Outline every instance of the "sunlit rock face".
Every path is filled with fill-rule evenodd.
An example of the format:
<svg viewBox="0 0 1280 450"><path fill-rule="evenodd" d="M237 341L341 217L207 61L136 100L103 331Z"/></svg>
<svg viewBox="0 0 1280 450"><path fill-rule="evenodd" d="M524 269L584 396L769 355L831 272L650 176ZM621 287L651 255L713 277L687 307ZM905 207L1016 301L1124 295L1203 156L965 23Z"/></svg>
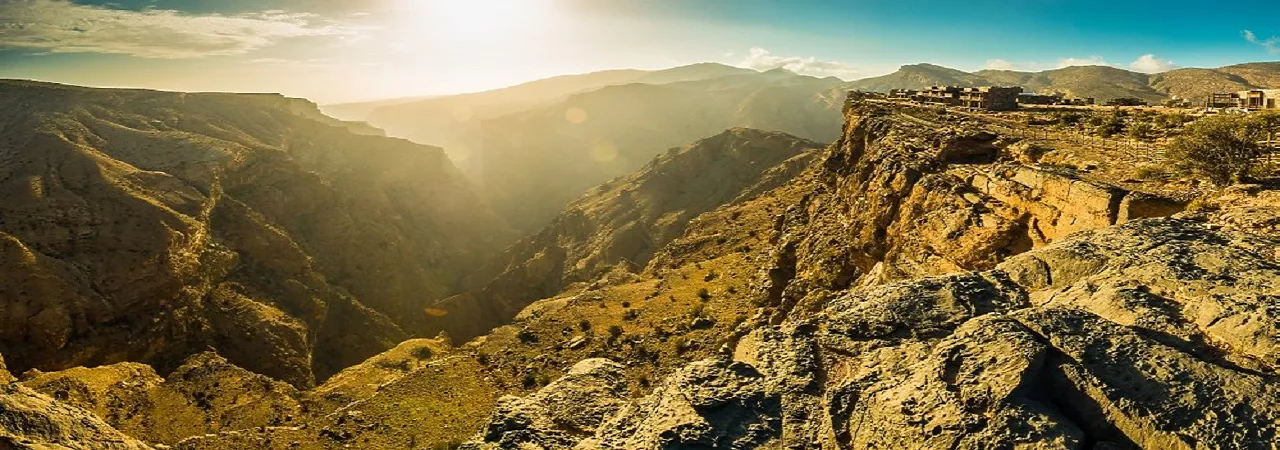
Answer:
<svg viewBox="0 0 1280 450"><path fill-rule="evenodd" d="M674 370L642 397L630 400L591 429L571 436L552 424L556 413L526 408L496 408L485 431L466 444L472 448L536 444L552 437L559 446L583 448L662 448L713 444L736 448L1220 448L1269 448L1277 437L1280 414L1277 349L1280 337L1280 230L1275 223L1280 194L1260 187L1238 189L1187 213L1179 203L1083 180L1068 172L1004 162L952 159L954 142L989 143L1000 153L997 136L975 136L960 122L954 135L900 122L879 104L853 102L844 135L810 177L797 178L812 192L776 220L774 246L756 284L759 313L737 328L718 356ZM572 375L521 400L507 399L502 405L519 405L539 396L574 397Z"/></svg>
<svg viewBox="0 0 1280 450"><path fill-rule="evenodd" d="M507 235L439 150L370 134L367 127L327 119L310 102L273 95L193 94L127 90L101 90L8 80L0 84L0 99L7 105L0 120L0 190L6 198L0 205L0 324L0 349L15 372L141 360L167 373L189 355L212 348L243 367L302 387L395 344L421 325L422 302L451 293L462 272L502 245Z"/></svg>

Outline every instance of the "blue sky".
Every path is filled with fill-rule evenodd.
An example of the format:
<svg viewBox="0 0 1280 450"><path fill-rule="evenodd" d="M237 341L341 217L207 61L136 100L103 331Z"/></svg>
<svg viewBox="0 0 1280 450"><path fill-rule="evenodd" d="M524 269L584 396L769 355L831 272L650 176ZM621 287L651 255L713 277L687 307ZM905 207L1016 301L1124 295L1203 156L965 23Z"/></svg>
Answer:
<svg viewBox="0 0 1280 450"><path fill-rule="evenodd" d="M0 0L0 78L27 78L101 86L131 86L169 89L282 92L323 102L481 90L553 75L616 68L661 68L707 60L764 69L782 66L806 74L852 79L889 73L904 63L928 62L968 70L988 68L1043 70L1069 65L1104 64L1151 73L1177 67L1214 67L1242 62L1280 60L1280 2L1274 1L1100 1L897 0L893 1L669 0L76 0Z"/></svg>

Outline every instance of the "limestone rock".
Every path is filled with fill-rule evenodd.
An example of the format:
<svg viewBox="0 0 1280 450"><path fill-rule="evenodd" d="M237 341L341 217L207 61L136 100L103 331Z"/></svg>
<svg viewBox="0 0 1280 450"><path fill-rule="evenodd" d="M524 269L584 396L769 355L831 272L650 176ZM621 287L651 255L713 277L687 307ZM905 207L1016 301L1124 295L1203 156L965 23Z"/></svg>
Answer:
<svg viewBox="0 0 1280 450"><path fill-rule="evenodd" d="M17 384L0 384L0 448L19 450L63 449L74 450L147 450L151 447L119 432L88 411L59 402Z"/></svg>
<svg viewBox="0 0 1280 450"><path fill-rule="evenodd" d="M0 384L6 384L11 382L16 381L15 377L9 373L6 366L2 355L0 355Z"/></svg>
<svg viewBox="0 0 1280 450"><path fill-rule="evenodd" d="M21 384L56 400L91 412L122 432L160 444L174 444L188 437L223 431L257 427L290 425L302 416L298 392L289 385L232 365L225 359L213 353L203 353L192 357L166 378L159 377L151 367L135 363L122 363L94 368L76 368L58 372L38 373L23 380Z"/></svg>
<svg viewBox="0 0 1280 450"><path fill-rule="evenodd" d="M658 448L711 447L737 449L758 448L776 440L781 435L782 407L780 396L769 388L763 375L750 365L725 359L695 362L664 380L650 395L627 406L599 427L595 442L605 448Z"/></svg>
<svg viewBox="0 0 1280 450"><path fill-rule="evenodd" d="M489 422L467 448L540 448L551 449L572 447L581 435L594 433L607 417L612 416L627 400L627 389L620 364L604 359L588 359L575 364L566 375L525 398L509 396L500 399Z"/></svg>
<svg viewBox="0 0 1280 450"><path fill-rule="evenodd" d="M1280 247L1276 235L1224 228L1213 215L1185 214L1175 218L1145 219L1076 234L1012 258L990 270L869 286L807 298L793 307L780 323L760 327L738 341L733 362L715 360L692 363L664 380L650 395L622 407L589 437L572 441L580 448L668 448L691 444L732 448L873 448L970 449L1001 448L1079 449L1084 448L1272 448L1280 431L1280 402L1276 343L1280 337L1280 267L1268 257ZM1258 223L1245 215L1275 213L1240 205L1232 223Z"/></svg>

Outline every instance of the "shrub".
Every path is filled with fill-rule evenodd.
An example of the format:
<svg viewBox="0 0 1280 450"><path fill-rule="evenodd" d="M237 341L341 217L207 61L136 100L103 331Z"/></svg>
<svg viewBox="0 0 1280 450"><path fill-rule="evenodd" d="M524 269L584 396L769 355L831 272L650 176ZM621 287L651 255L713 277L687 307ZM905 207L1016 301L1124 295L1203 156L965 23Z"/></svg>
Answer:
<svg viewBox="0 0 1280 450"><path fill-rule="evenodd" d="M699 303L694 305L694 306L690 312L690 316L695 318L702 317L705 313L705 304Z"/></svg>
<svg viewBox="0 0 1280 450"><path fill-rule="evenodd" d="M1089 121L1094 128L1094 133L1102 137L1111 137L1122 132L1124 128L1124 123L1121 114L1112 114L1104 116L1096 116Z"/></svg>
<svg viewBox="0 0 1280 450"><path fill-rule="evenodd" d="M702 301L709 301L712 297L708 289L704 287L698 290L697 295Z"/></svg>
<svg viewBox="0 0 1280 450"><path fill-rule="evenodd" d="M578 325L580 330L584 332L589 331L591 328L591 322L585 319L581 319L583 320L580 320Z"/></svg>
<svg viewBox="0 0 1280 450"><path fill-rule="evenodd" d="M1154 180L1163 178L1166 175L1162 167L1153 165L1145 165L1135 169L1135 177L1144 180Z"/></svg>
<svg viewBox="0 0 1280 450"><path fill-rule="evenodd" d="M523 329L517 333L517 337L519 341L525 344L532 344L538 342L538 338L534 333L527 329Z"/></svg>
<svg viewBox="0 0 1280 450"><path fill-rule="evenodd" d="M1082 117L1079 113L1059 111L1054 113L1054 122L1061 127L1073 127L1081 121Z"/></svg>
<svg viewBox="0 0 1280 450"><path fill-rule="evenodd" d="M1267 139L1269 131L1274 129L1280 121L1280 115L1259 114L1255 115L1219 115L1204 118L1188 126L1185 132L1172 142L1166 150L1166 155L1175 168L1190 175L1203 177L1216 185L1225 185L1247 176L1261 155L1264 148L1257 142Z"/></svg>
<svg viewBox="0 0 1280 450"><path fill-rule="evenodd" d="M1192 121L1191 117L1184 113L1178 112L1162 114L1154 118L1154 123L1157 127L1165 129L1174 129L1182 127L1185 124Z"/></svg>
<svg viewBox="0 0 1280 450"><path fill-rule="evenodd" d="M714 280L719 277L719 274L713 269L708 272L704 277L704 281L709 282Z"/></svg>
<svg viewBox="0 0 1280 450"><path fill-rule="evenodd" d="M1128 130L1128 136L1134 139L1145 140L1150 139L1156 127L1149 122L1136 122L1131 125Z"/></svg>
<svg viewBox="0 0 1280 450"><path fill-rule="evenodd" d="M411 353L414 357L420 360L424 360L432 358L434 355L434 351L429 347L422 347L414 348Z"/></svg>
<svg viewBox="0 0 1280 450"><path fill-rule="evenodd" d="M620 337L623 333L622 327L618 325L611 325L608 329L609 340L613 341Z"/></svg>

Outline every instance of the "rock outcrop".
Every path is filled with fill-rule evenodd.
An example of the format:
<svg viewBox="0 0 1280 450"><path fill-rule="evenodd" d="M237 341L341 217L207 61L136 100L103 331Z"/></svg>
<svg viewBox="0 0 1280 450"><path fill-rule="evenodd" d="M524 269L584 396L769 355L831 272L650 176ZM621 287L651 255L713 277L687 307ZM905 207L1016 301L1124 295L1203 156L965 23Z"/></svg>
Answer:
<svg viewBox="0 0 1280 450"><path fill-rule="evenodd" d="M71 450L151 450L149 446L114 429L90 412L60 402L14 383L0 384L0 448L18 450L66 449Z"/></svg>
<svg viewBox="0 0 1280 450"><path fill-rule="evenodd" d="M791 184L807 183L809 194L776 219L774 246L757 283L759 313L738 327L721 351L733 356L694 363L672 372L643 398L631 400L591 433L579 433L570 444L582 448L674 448L691 444L734 448L928 449L1031 448L1272 449L1280 435L1280 295L1280 192L1259 187L1237 189L1183 213L1181 203L1088 181L1057 169L999 162L1003 141L945 116L927 120L881 104L854 102L845 134L821 165ZM496 434L475 436L474 445L492 445ZM504 423L511 411L498 410L490 423Z"/></svg>
<svg viewBox="0 0 1280 450"><path fill-rule="evenodd" d="M291 386L234 366L215 354L206 353L193 356L166 378L159 377L150 366L136 363L124 363L94 368L78 368L52 373L32 372L20 384L60 401L90 411L118 430L157 444L174 444L190 436L258 427L294 425L294 421L301 418L301 405L299 392Z"/></svg>
<svg viewBox="0 0 1280 450"><path fill-rule="evenodd" d="M368 134L366 129L322 116L311 102L272 95L196 94L83 88L32 82L2 81L0 99L7 106L0 117L0 260L0 347L14 371L49 370L132 361L148 363L167 373L191 355L212 347L238 365L303 387L390 347L421 327L424 302L453 293L464 271L504 244L505 231L438 149Z"/></svg>
<svg viewBox="0 0 1280 450"><path fill-rule="evenodd" d="M8 370L4 362L3 356L0 354L0 384L6 384L17 380Z"/></svg>
<svg viewBox="0 0 1280 450"><path fill-rule="evenodd" d="M755 428L763 435L750 445L726 445L731 448L751 448L770 439L782 447L867 448L1097 448L1101 445L1144 448L1271 448L1280 436L1280 350L1280 266L1273 255L1280 250L1280 236L1226 231L1218 223L1188 214L1177 218L1149 219L1081 233L1013 258L989 270L856 289L799 305L781 324L759 326L737 345L738 372L754 373L731 391L736 395L758 391L781 404L776 408L736 408L733 423L773 424L780 410L806 419ZM687 384L684 372L704 370L700 362L672 376L650 395L684 400L700 398L714 377ZM596 435L613 433L641 439L643 427L627 432L628 411L641 410L654 401L646 398L621 409ZM739 433L700 425L710 436L698 442L739 442ZM662 422L656 411L640 415L667 424L713 420L711 413L689 414L696 419ZM605 448L652 447L653 442L630 441L611 447L604 438ZM727 392L718 404L733 404ZM672 430L666 437L690 435ZM681 411L669 404L662 411Z"/></svg>
<svg viewBox="0 0 1280 450"><path fill-rule="evenodd" d="M627 386L619 364L605 359L588 359L575 364L566 375L526 398L510 396L500 398L491 419L480 433L482 437L463 448L522 448L530 446L538 448L569 448L584 434L596 433L605 418L613 416L627 400Z"/></svg>
<svg viewBox="0 0 1280 450"><path fill-rule="evenodd" d="M458 339L469 339L507 322L533 301L554 296L573 283L594 281L618 267L634 272L640 271L667 244L684 235L690 220L727 204L745 201L790 181L818 158L822 144L781 133L735 128L656 157L641 170L597 187L575 202L542 231L517 243L495 260L494 267L479 272L493 278L479 280L480 288L431 304L435 324Z"/></svg>
<svg viewBox="0 0 1280 450"><path fill-rule="evenodd" d="M845 135L835 143L812 182L809 194L778 219L776 230L778 243L766 288L767 303L787 307L807 296L862 285L970 270L987 270L1006 258L1046 244L1072 232L1108 226L1143 217L1156 217L1175 213L1184 206L1178 202L1083 180L1068 171L1001 161L1002 150L1014 141L986 131L977 123L962 116L941 114L929 109L854 100L848 105Z"/></svg>

